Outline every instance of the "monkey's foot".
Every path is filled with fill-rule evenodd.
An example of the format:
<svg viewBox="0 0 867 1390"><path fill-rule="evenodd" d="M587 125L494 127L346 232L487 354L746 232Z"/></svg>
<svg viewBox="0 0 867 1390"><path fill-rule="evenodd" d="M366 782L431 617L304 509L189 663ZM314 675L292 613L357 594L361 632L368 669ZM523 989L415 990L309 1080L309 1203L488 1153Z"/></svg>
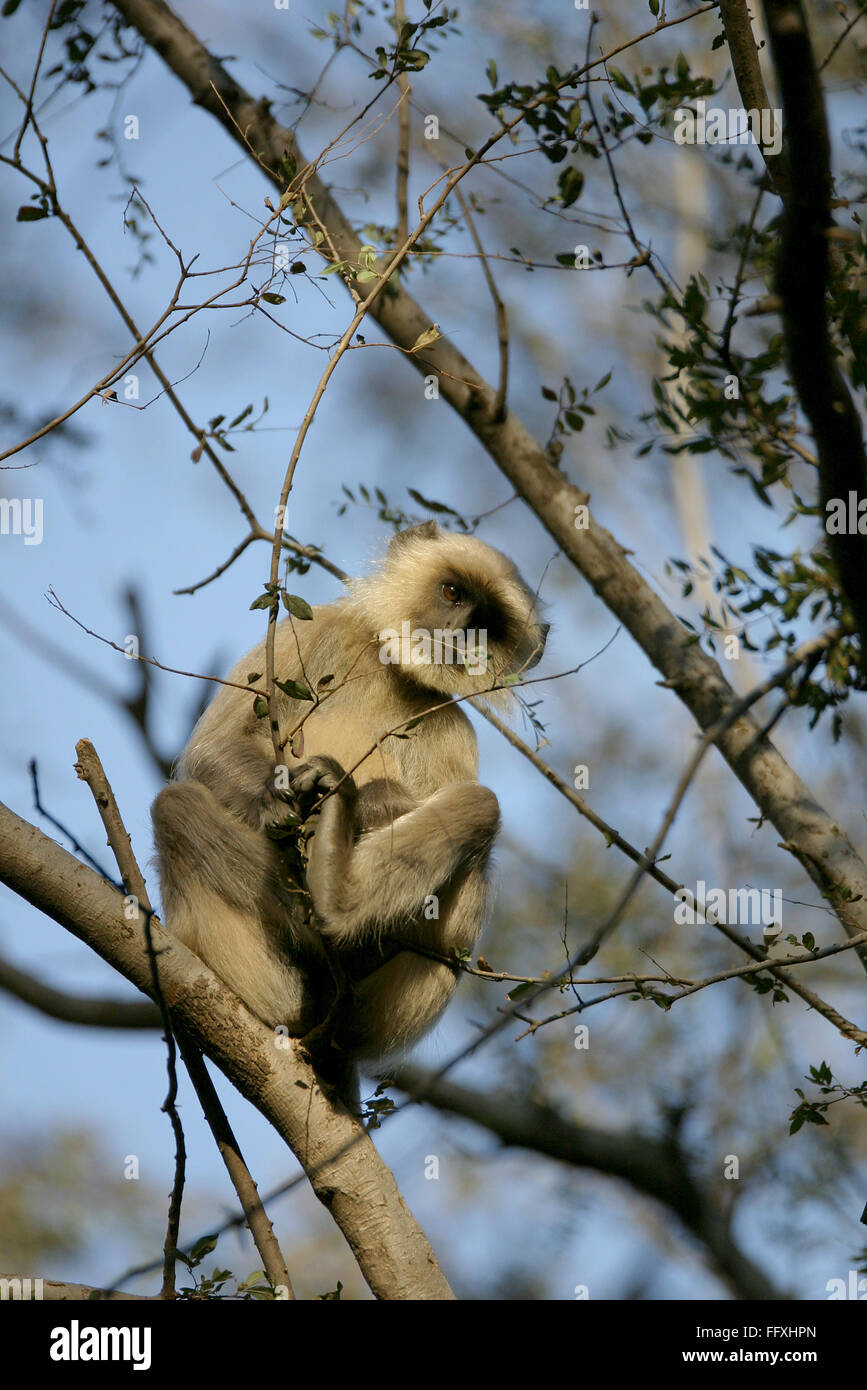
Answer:
<svg viewBox="0 0 867 1390"><path fill-rule="evenodd" d="M347 798L355 798L356 786L351 776L347 774L338 761L330 757L317 755L291 770L289 776L291 792L302 813L306 817L315 804L329 794L335 793Z"/></svg>

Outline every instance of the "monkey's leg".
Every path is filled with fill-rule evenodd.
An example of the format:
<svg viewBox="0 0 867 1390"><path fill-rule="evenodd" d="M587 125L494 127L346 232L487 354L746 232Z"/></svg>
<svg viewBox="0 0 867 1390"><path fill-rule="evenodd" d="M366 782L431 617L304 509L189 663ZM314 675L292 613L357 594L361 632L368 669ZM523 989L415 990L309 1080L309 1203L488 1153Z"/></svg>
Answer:
<svg viewBox="0 0 867 1390"><path fill-rule="evenodd" d="M306 880L325 934L340 944L348 944L364 933L373 934L419 915L430 900L462 869L485 862L499 826L499 807L494 793L472 781L444 786L419 806L382 827L362 834L356 841L355 794L336 792L324 802L310 848Z"/></svg>
<svg viewBox="0 0 867 1390"><path fill-rule="evenodd" d="M428 1031L449 1003L459 979L457 970L409 949L402 951L356 985L344 1026L348 1046L361 1057L380 1058L407 1047ZM439 898L437 918L416 920L412 928L413 939L423 946L449 956L456 948L470 950L477 940L484 919L487 887L482 866L477 866L448 886Z"/></svg>
<svg viewBox="0 0 867 1390"><path fill-rule="evenodd" d="M257 1015L271 1025L286 1024L293 1032L305 1030L313 1021L302 972L288 963L288 951L291 947L289 905L279 880L279 859L269 839L233 818L206 787L192 780L170 784L158 796L152 809L164 907L169 929L208 964Z"/></svg>

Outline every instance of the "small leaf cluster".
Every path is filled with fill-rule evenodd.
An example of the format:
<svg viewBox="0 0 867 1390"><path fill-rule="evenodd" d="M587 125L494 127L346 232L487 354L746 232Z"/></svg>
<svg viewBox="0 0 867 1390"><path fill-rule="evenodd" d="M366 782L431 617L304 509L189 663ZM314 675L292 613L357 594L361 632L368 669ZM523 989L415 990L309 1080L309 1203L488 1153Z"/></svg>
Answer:
<svg viewBox="0 0 867 1390"><path fill-rule="evenodd" d="M478 525L480 517L470 521L449 505L425 497L416 488L407 488L408 495L430 516L422 518L405 510L399 505L390 502L381 488L377 486L371 491L363 484L357 485L357 495L344 483L341 488L348 501L341 504L337 515L343 515L351 504L357 506L363 505L375 510L379 520L391 526L396 532L418 524L423 520L433 516L444 525L450 524L446 519L458 529L466 533L473 531Z"/></svg>
<svg viewBox="0 0 867 1390"><path fill-rule="evenodd" d="M808 1100L802 1088L794 1088L801 1101L791 1113L789 1134L794 1136L805 1124L828 1125L826 1113L831 1104L848 1099L867 1109L867 1081L851 1088L835 1080L829 1064L823 1060L818 1067L810 1066L808 1080L819 1089L822 1100Z"/></svg>
<svg viewBox="0 0 867 1390"><path fill-rule="evenodd" d="M379 66L369 76L374 80L391 79L399 72L418 72L430 62L431 53L417 45L422 40L430 41L432 31L445 27L456 20L458 12L444 7L441 13L427 17L417 22L405 21L400 26L396 43L389 47L378 45L375 50ZM424 0L426 10L430 11L432 0Z"/></svg>
<svg viewBox="0 0 867 1390"><path fill-rule="evenodd" d="M209 420L207 430L200 433L201 443L192 451L191 458L194 463L198 463L202 455L204 441L211 439L227 452L234 452L235 448L228 440L228 434L234 431L239 431L243 423L243 432L253 432L270 409L267 395L259 413L255 418L251 419L255 406L250 402L225 425L226 414L219 414Z"/></svg>
<svg viewBox="0 0 867 1390"><path fill-rule="evenodd" d="M613 374L609 371L602 376L592 388L585 386L577 390L568 376L564 378L558 392L543 384L541 391L543 398L557 404L557 411L547 445L549 449L556 441L582 431L587 417L595 416L596 410L589 402L589 398L606 387Z"/></svg>

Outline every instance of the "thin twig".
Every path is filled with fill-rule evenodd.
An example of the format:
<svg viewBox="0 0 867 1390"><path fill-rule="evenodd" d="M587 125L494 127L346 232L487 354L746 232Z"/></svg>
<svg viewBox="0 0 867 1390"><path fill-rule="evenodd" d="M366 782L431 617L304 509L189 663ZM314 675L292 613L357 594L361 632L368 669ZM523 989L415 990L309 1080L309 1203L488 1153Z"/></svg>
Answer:
<svg viewBox="0 0 867 1390"><path fill-rule="evenodd" d="M499 293L467 199L459 187L455 191L464 219L480 258L480 263L495 309L499 355L499 377L496 395L492 409L492 418L499 423L505 418L509 365L509 335L507 315L504 303Z"/></svg>
<svg viewBox="0 0 867 1390"><path fill-rule="evenodd" d="M205 1116L241 1204L248 1227L263 1261L265 1273L279 1295L293 1301L295 1297L287 1267L255 1182L250 1173L199 1048L183 1034L178 1035L178 1045Z"/></svg>
<svg viewBox="0 0 867 1390"><path fill-rule="evenodd" d="M153 915L144 880L133 853L129 836L124 825L115 799L95 749L89 740L80 740L76 747L76 773L90 787L122 877L125 892L136 904L137 913L143 923L155 999L161 1013L167 1050L168 1092L161 1108L169 1117L175 1140L175 1169L165 1236L161 1298L168 1300L176 1298L176 1265L181 1207L186 1171L186 1149L183 1129L176 1105L178 1090L176 1048L169 1011L160 982L156 953L153 945L151 925Z"/></svg>
<svg viewBox="0 0 867 1390"><path fill-rule="evenodd" d="M398 244L405 242L409 234L408 213L408 194L410 127L411 89L406 71L400 71L397 75L397 83L400 94L398 109L399 130L396 169L396 201L397 205L396 240ZM405 18L405 9L404 0L395 0L394 9L394 16L399 38Z"/></svg>
<svg viewBox="0 0 867 1390"><path fill-rule="evenodd" d="M153 913L145 884L113 794L93 745L86 739L76 745L78 775L88 783L95 800L121 873L126 893L135 898L145 922L157 1003L160 1009L166 1036L170 1082L169 1093L163 1106L171 1118L177 1145L175 1182L173 1187L165 1249L163 1297L174 1297L174 1272L186 1157L183 1132L176 1109L177 1079L174 1036L168 1010L159 982L156 957L150 938L150 925ZM264 1263L265 1271L275 1288L286 1289L288 1298L294 1298L287 1269L254 1181L250 1174L198 1048L190 1039L178 1037L177 1042L207 1120L241 1203L251 1233Z"/></svg>

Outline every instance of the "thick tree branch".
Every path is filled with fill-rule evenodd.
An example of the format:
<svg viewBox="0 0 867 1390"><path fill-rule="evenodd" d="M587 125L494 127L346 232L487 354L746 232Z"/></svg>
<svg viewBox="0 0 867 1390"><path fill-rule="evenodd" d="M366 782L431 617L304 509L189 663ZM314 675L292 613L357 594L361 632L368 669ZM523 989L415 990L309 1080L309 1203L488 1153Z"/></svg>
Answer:
<svg viewBox="0 0 867 1390"><path fill-rule="evenodd" d="M440 380L440 396L454 408L608 608L619 618L704 730L723 718L736 697L716 661L704 653L630 562L623 547L592 518L586 529L576 526L576 508L588 500L548 459L543 448L511 410L502 421L496 421L496 392L445 336L418 355L409 351L433 318L394 280L370 312L422 375L435 370ZM848 933L867 928L867 869L844 834L749 716L737 720L717 741L717 747L762 812L837 911ZM278 170L285 150L295 157L299 170L306 165L293 133L273 120L266 102L256 103L161 0L112 0L116 8L142 35L188 88L195 103L209 111L258 163L274 184L283 190ZM331 193L314 172L304 175L304 191L341 259L357 260L360 244Z"/></svg>
<svg viewBox="0 0 867 1390"><path fill-rule="evenodd" d="M588 1168L625 1181L638 1191L665 1205L707 1249L718 1270L738 1297L746 1299L778 1300L787 1298L738 1247L731 1234L728 1220L722 1215L720 1195L701 1185L691 1172L685 1155L674 1134L665 1139L635 1130L619 1134L566 1120L554 1107L527 1098L511 1096L507 1099L442 1080L433 1080L422 1070L404 1065L394 1075L400 1088L441 1110L463 1116L495 1133L504 1144L533 1150L578 1168Z"/></svg>
<svg viewBox="0 0 867 1390"><path fill-rule="evenodd" d="M847 514L850 491L863 501L867 496L867 461L859 415L840 368L829 326L826 298L830 282L830 246L832 183L830 145L821 86L801 0L764 0L771 46L782 99L791 173L777 271L777 287L781 298L788 360L792 378L815 439L820 478L820 499L825 524L830 520L827 505L834 500L842 503ZM847 527L829 534L829 547L858 626L861 644L861 667L867 684L867 537Z"/></svg>
<svg viewBox="0 0 867 1390"><path fill-rule="evenodd" d="M270 1122L299 1159L315 1191L344 1234L371 1289L378 1298L389 1300L439 1300L453 1297L425 1237L406 1206L394 1180L359 1122L334 1104L322 1091L316 1074L290 1038L280 1038L254 1017L200 960L152 919L151 928L164 998L178 1024ZM125 918L121 894L71 855L0 803L0 880L74 934L146 994L152 991L150 967L142 922Z"/></svg>

